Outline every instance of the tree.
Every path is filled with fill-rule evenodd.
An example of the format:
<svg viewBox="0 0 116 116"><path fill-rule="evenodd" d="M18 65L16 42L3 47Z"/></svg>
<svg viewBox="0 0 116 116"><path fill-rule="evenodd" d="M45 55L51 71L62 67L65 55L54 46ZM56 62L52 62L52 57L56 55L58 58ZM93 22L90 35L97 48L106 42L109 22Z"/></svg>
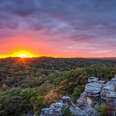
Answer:
<svg viewBox="0 0 116 116"><path fill-rule="evenodd" d="M80 95L83 91L83 87L81 86L75 88L73 93L72 96L72 100L75 104L76 100L80 97Z"/></svg>
<svg viewBox="0 0 116 116"><path fill-rule="evenodd" d="M47 107L44 99L44 96L33 96L30 100L33 104L33 109L36 113L37 116L40 116L41 110L43 108Z"/></svg>

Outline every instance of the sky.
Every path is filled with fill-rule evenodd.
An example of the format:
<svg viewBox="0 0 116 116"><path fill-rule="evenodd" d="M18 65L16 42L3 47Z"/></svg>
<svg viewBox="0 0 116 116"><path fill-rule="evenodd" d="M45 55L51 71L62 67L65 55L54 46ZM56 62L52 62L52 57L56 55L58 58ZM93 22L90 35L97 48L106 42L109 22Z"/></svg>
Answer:
<svg viewBox="0 0 116 116"><path fill-rule="evenodd" d="M38 56L65 57L116 57L116 4L116 0L0 0L0 56L12 56L15 52L23 50L29 52Z"/></svg>

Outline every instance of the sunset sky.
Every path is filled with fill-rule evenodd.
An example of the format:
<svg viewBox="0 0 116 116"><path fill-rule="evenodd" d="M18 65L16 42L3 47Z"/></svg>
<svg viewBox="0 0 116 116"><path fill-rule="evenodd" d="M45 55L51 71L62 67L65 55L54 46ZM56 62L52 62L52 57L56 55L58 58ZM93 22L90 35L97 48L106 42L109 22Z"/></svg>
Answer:
<svg viewBox="0 0 116 116"><path fill-rule="evenodd" d="M38 56L66 57L116 57L116 0L0 0L0 57L7 56L11 56L17 52L22 51L27 51L31 54Z"/></svg>

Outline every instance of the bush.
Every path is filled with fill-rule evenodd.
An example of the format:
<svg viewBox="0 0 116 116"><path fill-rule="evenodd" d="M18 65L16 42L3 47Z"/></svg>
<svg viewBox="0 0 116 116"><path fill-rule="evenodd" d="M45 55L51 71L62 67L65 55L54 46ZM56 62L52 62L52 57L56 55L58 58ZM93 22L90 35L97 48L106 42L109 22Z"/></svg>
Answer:
<svg viewBox="0 0 116 116"><path fill-rule="evenodd" d="M74 116L69 109L68 107L64 112L63 116Z"/></svg>
<svg viewBox="0 0 116 116"><path fill-rule="evenodd" d="M107 116L107 108L106 104L102 104L100 105L95 109L98 111L100 115L101 116Z"/></svg>
<svg viewBox="0 0 116 116"><path fill-rule="evenodd" d="M40 116L41 110L43 108L47 107L43 96L37 96L35 97L36 96L32 97L30 101L33 103L33 108L36 113L37 116Z"/></svg>
<svg viewBox="0 0 116 116"><path fill-rule="evenodd" d="M84 87L80 86L81 87L76 87L74 90L73 94L72 95L72 100L75 104L76 101L80 96L83 91Z"/></svg>
<svg viewBox="0 0 116 116"><path fill-rule="evenodd" d="M61 97L61 96L57 94L57 93L52 90L45 96L45 98L46 104L50 105L50 104L58 101Z"/></svg>

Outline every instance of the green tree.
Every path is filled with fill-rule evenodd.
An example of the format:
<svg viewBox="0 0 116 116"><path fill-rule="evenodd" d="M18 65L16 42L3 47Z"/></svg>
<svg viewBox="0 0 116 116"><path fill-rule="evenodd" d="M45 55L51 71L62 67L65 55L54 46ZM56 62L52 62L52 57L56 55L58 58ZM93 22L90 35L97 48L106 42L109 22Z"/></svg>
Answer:
<svg viewBox="0 0 116 116"><path fill-rule="evenodd" d="M35 96L37 97L33 96L31 99L31 102L33 102L33 108L36 113L37 116L40 116L41 110L43 108L47 107L44 99L44 96Z"/></svg>
<svg viewBox="0 0 116 116"><path fill-rule="evenodd" d="M72 100L75 104L76 101L80 96L84 89L84 87L82 86L77 87L75 88L73 93L72 96Z"/></svg>

